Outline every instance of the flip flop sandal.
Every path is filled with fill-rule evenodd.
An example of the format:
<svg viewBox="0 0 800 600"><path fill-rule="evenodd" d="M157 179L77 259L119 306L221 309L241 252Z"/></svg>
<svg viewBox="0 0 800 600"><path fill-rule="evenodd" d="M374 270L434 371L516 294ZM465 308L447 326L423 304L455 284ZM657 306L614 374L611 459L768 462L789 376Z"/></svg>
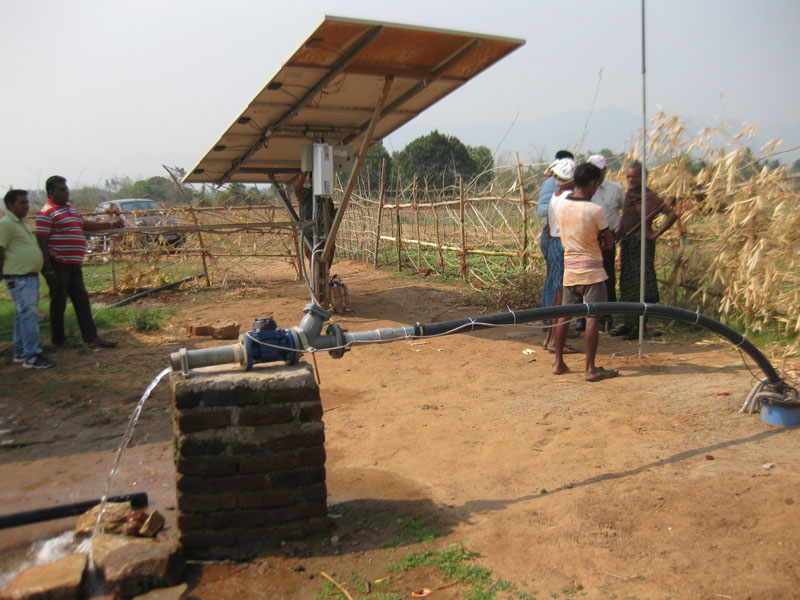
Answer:
<svg viewBox="0 0 800 600"><path fill-rule="evenodd" d="M594 377L590 379L586 379L586 381L591 382L595 382L616 377L619 375L618 369L605 369L600 367L598 372Z"/></svg>

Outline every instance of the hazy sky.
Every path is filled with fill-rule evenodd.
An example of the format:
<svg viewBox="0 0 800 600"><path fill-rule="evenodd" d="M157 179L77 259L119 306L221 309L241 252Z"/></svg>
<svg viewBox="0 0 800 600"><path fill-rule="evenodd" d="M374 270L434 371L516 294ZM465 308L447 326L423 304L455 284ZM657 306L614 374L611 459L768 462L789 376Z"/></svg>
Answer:
<svg viewBox="0 0 800 600"><path fill-rule="evenodd" d="M642 109L640 0L585 1L493 0L320 1L84 0L0 0L0 77L3 99L0 120L0 187L40 188L51 173L65 175L73 187L102 184L106 178L126 175L135 178L164 174L161 164L191 169L278 69L323 20L324 14L477 32L526 39L527 44L394 133L385 145L395 150L435 128L444 133L465 123L520 123L569 112L588 112L597 93L595 109L618 108L640 115ZM648 115L659 110L704 120L716 116L773 127L797 123L800 4L797 0L648 0L646 6ZM462 139L466 144L495 146L505 133L500 126L489 139ZM800 145L800 140L786 137L784 147Z"/></svg>

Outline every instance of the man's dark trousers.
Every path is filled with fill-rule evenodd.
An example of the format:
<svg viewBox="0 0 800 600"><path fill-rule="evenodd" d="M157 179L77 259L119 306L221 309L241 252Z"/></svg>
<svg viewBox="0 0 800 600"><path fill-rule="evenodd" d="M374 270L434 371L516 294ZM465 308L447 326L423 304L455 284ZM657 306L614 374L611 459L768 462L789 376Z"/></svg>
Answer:
<svg viewBox="0 0 800 600"><path fill-rule="evenodd" d="M72 302L84 342L93 342L97 337L97 331L92 317L89 297L84 284L82 269L82 265L72 264L67 264L52 260L54 275L47 279L50 295L50 317L51 339L54 345L63 345L66 341L64 315L68 297Z"/></svg>
<svg viewBox="0 0 800 600"><path fill-rule="evenodd" d="M610 249L601 249L603 267L608 277L606 281L607 299L608 302L617 302L616 287L616 276L615 272L616 252L616 245L614 244Z"/></svg>

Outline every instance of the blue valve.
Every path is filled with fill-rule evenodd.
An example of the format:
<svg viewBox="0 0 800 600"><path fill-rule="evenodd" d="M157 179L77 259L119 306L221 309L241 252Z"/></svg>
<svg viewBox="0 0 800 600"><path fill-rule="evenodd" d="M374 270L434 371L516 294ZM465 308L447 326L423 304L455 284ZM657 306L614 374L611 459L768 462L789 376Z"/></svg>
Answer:
<svg viewBox="0 0 800 600"><path fill-rule="evenodd" d="M273 318L259 319L254 322L253 330L244 334L244 338L247 360L245 370L251 370L252 366L257 363L283 361L287 364L292 365L298 362L301 352L296 351L297 347L294 334L290 330L278 329Z"/></svg>

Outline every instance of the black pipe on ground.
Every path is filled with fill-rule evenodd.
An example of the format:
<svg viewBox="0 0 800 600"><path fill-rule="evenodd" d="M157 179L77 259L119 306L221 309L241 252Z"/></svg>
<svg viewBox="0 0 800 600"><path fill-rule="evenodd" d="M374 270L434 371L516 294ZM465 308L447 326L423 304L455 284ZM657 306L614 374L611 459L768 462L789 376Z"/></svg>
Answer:
<svg viewBox="0 0 800 600"><path fill-rule="evenodd" d="M184 283L198 278L203 277L203 273L199 273L174 282L169 283L134 294L123 299L105 308L111 308L120 307L157 292L164 291L175 288Z"/></svg>
<svg viewBox="0 0 800 600"><path fill-rule="evenodd" d="M783 381L769 361L746 337L716 320L696 312L666 305L628 302L605 302L590 304L578 304L529 309L429 324L416 324L415 329L415 336L447 335L482 329L498 325L508 325L559 318L598 317L605 315L641 315L671 319L698 325L714 332L726 339L751 357L765 374L769 384L782 384Z"/></svg>
<svg viewBox="0 0 800 600"><path fill-rule="evenodd" d="M81 514L100 504L101 498L64 505L22 512L8 515L0 516L0 529L19 526L49 520L67 517ZM148 504L148 498L145 492L109 497L107 502L131 502L132 508L140 508Z"/></svg>

